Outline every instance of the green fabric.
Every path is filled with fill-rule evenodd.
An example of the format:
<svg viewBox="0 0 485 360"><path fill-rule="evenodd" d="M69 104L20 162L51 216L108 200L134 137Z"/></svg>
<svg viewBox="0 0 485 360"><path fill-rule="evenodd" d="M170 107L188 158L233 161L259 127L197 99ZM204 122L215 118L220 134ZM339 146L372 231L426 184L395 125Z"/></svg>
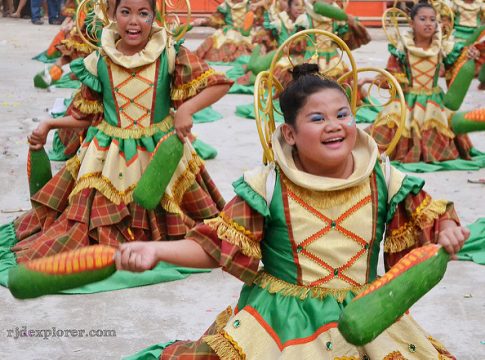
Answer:
<svg viewBox="0 0 485 360"><path fill-rule="evenodd" d="M467 40L470 36L476 29L477 28L458 25L459 21L459 15L455 20L454 30L453 35L458 41L463 41Z"/></svg>
<svg viewBox="0 0 485 360"><path fill-rule="evenodd" d="M377 201L377 211L375 233L369 249L370 253L370 260L368 270L368 282L374 281L377 277L377 270L380 252L381 242L384 236L386 229L385 224L387 219L388 209L388 191L386 181L379 161L376 161L374 168L375 177L376 179Z"/></svg>
<svg viewBox="0 0 485 360"><path fill-rule="evenodd" d="M426 182L423 179L411 176L406 175L403 181L399 190L391 199L389 203L387 216L386 223L390 222L394 216L397 209L398 204L402 202L407 196L411 194L416 195L420 192Z"/></svg>
<svg viewBox="0 0 485 360"><path fill-rule="evenodd" d="M56 87L57 88L67 88L76 89L80 87L81 83L79 80L74 80L70 78L70 74L66 73L57 81L53 82L52 86Z"/></svg>
<svg viewBox="0 0 485 360"><path fill-rule="evenodd" d="M68 156L64 154L65 148L64 144L61 141L58 134L58 133L57 129L54 133L54 136L52 144L52 149L49 150L48 155L50 160L53 161L65 161L69 159L69 156Z"/></svg>
<svg viewBox="0 0 485 360"><path fill-rule="evenodd" d="M33 57L32 60L37 60L43 63L50 64L55 63L60 56L60 52L57 51L54 55L55 56L50 57L47 55L47 51L44 51L39 54Z"/></svg>
<svg viewBox="0 0 485 360"><path fill-rule="evenodd" d="M468 226L471 232L470 236L465 243L463 247L457 255L459 260L473 261L474 262L481 265L485 265L485 218L480 218L474 223Z"/></svg>
<svg viewBox="0 0 485 360"><path fill-rule="evenodd" d="M278 171L272 199L270 206L270 215L265 218L265 222L264 241L261 242L262 262L267 272L277 278L292 284L298 284L298 268L294 259L294 251L290 237L289 229L283 201L282 187Z"/></svg>
<svg viewBox="0 0 485 360"><path fill-rule="evenodd" d="M232 62L222 62L208 61L207 63L211 66L229 66L233 67L239 65L246 65L249 61L250 55L242 55Z"/></svg>
<svg viewBox="0 0 485 360"><path fill-rule="evenodd" d="M122 289L142 286L183 279L194 273L203 273L210 272L210 269L198 269L181 267L166 263L161 262L152 270L141 273L134 273L126 271L118 271L112 276L102 281L83 286L75 289L66 290L61 292L63 294L88 294ZM7 287L8 279L8 272L11 267L17 265L15 255L10 249L18 242L15 233L13 222L8 224L0 226L0 285Z"/></svg>
<svg viewBox="0 0 485 360"><path fill-rule="evenodd" d="M392 165L403 172L411 172L422 173L442 171L465 170L478 170L485 167L485 153L484 153L472 148L470 152L472 159L470 160L459 159L428 163L421 162L413 163L403 163L396 161L392 161Z"/></svg>
<svg viewBox="0 0 485 360"><path fill-rule="evenodd" d="M203 123L214 122L223 118L223 117L220 113L216 111L210 106L209 106L198 112L193 115L193 122L197 124L199 123Z"/></svg>
<svg viewBox="0 0 485 360"><path fill-rule="evenodd" d="M125 357L122 358L122 360L158 360L164 349L175 342L176 341L171 341L169 342L156 344L146 348L140 351L135 354Z"/></svg>
<svg viewBox="0 0 485 360"><path fill-rule="evenodd" d="M452 67L461 55L463 51L465 45L461 42L455 42L453 48L453 50L444 57L442 61L446 67Z"/></svg>
<svg viewBox="0 0 485 360"><path fill-rule="evenodd" d="M95 76L90 73L85 67L84 62L84 58L79 58L74 60L70 64L70 70L74 73L81 83L87 86L91 89L97 92L102 92L102 85L99 79Z"/></svg>
<svg viewBox="0 0 485 360"><path fill-rule="evenodd" d="M255 119L255 114L254 103L249 104L245 105L240 105L236 106L236 115L237 115L244 118L251 119ZM281 112L278 99L273 102L276 111L274 112L275 122L280 123L284 122L284 118L281 114Z"/></svg>
<svg viewBox="0 0 485 360"><path fill-rule="evenodd" d="M243 309L247 305L253 307L262 317L269 326L275 331L282 343L294 339L304 338L313 335L315 331L328 323L337 322L343 309L356 295L349 292L343 302L339 303L333 296L329 295L322 299L314 298L310 296L303 300L292 296L284 296L278 293L272 294L256 285L250 286L244 284L238 303L238 309ZM284 316L280 315L283 311Z"/></svg>
<svg viewBox="0 0 485 360"><path fill-rule="evenodd" d="M7 287L8 280L8 273L9 269L17 264L16 259L14 253L10 250L18 241L16 236L13 222L0 226L0 285Z"/></svg>
<svg viewBox="0 0 485 360"><path fill-rule="evenodd" d="M380 112L379 107L381 105L380 101L376 98L372 96L369 96L362 99L363 104L357 109L356 116L356 123L370 123L374 122Z"/></svg>
<svg viewBox="0 0 485 360"><path fill-rule="evenodd" d="M216 157L218 153L216 149L210 145L198 139L196 139L192 144L196 152L202 159L207 160L212 159Z"/></svg>
<svg viewBox="0 0 485 360"><path fill-rule="evenodd" d="M243 85L236 82L235 82L228 92L230 94L244 94L253 95L255 90L254 87L254 85Z"/></svg>
<svg viewBox="0 0 485 360"><path fill-rule="evenodd" d="M478 75L478 79L480 83L485 83L485 62L481 67Z"/></svg>
<svg viewBox="0 0 485 360"><path fill-rule="evenodd" d="M270 214L267 202L261 195L257 193L245 182L243 177L242 177L232 183L233 188L235 193L245 201L246 201L251 208L266 217Z"/></svg>

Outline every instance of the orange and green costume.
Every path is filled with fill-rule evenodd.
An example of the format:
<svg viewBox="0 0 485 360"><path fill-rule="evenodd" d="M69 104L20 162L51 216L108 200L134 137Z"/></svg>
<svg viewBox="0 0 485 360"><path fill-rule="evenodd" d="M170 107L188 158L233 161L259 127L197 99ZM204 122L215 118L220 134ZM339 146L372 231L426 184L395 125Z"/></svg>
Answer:
<svg viewBox="0 0 485 360"><path fill-rule="evenodd" d="M426 243L436 242L440 219L457 219L451 203L440 200L432 200L422 189L424 182L417 178L406 176L394 169L387 174L378 159L377 144L361 130L354 153L355 166L354 173L347 179L333 179L312 176L297 169L292 159L291 148L285 144L278 129L273 139L276 163L247 172L234 185L236 196L215 219L208 220L187 234L187 238L197 241L224 269L244 282L236 308L222 313L202 338L195 342L178 342L162 345L161 359L293 359L297 358L322 359L454 359L446 350L428 337L409 315L404 315L371 343L358 347L347 342L337 328L341 313L354 297L367 289L377 276L377 264L382 241L386 267L390 267L411 250ZM261 260L264 268L258 269Z"/></svg>

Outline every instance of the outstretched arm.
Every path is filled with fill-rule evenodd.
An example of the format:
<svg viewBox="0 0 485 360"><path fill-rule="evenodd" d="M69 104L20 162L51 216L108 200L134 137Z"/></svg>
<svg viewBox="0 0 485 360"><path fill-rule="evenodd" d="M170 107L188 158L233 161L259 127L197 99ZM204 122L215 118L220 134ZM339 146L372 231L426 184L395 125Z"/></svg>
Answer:
<svg viewBox="0 0 485 360"><path fill-rule="evenodd" d="M154 268L158 262L163 261L181 266L199 268L215 268L219 266L218 262L208 255L198 243L190 239L186 239L175 241L145 242L134 242L122 244L119 249L115 257L117 270L126 270L136 272L140 272Z"/></svg>

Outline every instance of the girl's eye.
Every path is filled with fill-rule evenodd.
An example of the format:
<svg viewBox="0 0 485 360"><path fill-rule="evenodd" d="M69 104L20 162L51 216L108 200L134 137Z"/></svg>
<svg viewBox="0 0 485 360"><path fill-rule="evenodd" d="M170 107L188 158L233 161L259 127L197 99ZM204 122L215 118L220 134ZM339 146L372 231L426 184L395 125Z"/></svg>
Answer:
<svg viewBox="0 0 485 360"><path fill-rule="evenodd" d="M319 114L315 114L311 115L310 119L312 122L323 121L324 119L323 115Z"/></svg>
<svg viewBox="0 0 485 360"><path fill-rule="evenodd" d="M143 17L148 17L150 14L148 12L144 11L143 11L139 14Z"/></svg>
<svg viewBox="0 0 485 360"><path fill-rule="evenodd" d="M340 119L344 119L348 118L350 114L349 113L345 111L346 112L340 112L337 114L337 118Z"/></svg>
<svg viewBox="0 0 485 360"><path fill-rule="evenodd" d="M121 14L126 15L129 13L128 10L121 10Z"/></svg>

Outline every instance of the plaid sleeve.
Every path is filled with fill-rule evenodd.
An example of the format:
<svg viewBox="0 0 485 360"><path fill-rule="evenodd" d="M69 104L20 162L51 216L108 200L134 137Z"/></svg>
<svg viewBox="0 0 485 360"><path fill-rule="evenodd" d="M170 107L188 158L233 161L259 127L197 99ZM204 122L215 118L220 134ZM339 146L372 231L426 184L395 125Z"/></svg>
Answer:
<svg viewBox="0 0 485 360"><path fill-rule="evenodd" d="M263 237L264 217L253 209L241 198L237 196L226 205L221 213L215 218L208 220L198 225L187 234L186 238L192 239L200 244L207 253L217 261L223 269L236 277L249 284L253 281L257 273L261 256L260 242Z"/></svg>
<svg viewBox="0 0 485 360"><path fill-rule="evenodd" d="M74 96L73 100L65 113L72 116L78 120L88 121L95 124L102 120L103 116L103 106L101 98L101 94L94 91L85 85L81 85L80 89Z"/></svg>
<svg viewBox="0 0 485 360"><path fill-rule="evenodd" d="M460 222L456 213L452 202L441 200L433 200L424 190L415 195L411 194L407 196L403 202L399 204L394 216L388 226L386 236L384 243L384 256L386 271L410 251L415 248L431 243L437 243L440 230L440 222L443 220L454 220L459 226Z"/></svg>
<svg viewBox="0 0 485 360"><path fill-rule="evenodd" d="M213 69L204 61L184 47L181 46L177 55L175 62L175 68L172 86L171 96L174 107L177 108L185 101L196 95L206 88L211 86L223 84L231 84L232 86L233 81L229 79L223 74L217 72Z"/></svg>

